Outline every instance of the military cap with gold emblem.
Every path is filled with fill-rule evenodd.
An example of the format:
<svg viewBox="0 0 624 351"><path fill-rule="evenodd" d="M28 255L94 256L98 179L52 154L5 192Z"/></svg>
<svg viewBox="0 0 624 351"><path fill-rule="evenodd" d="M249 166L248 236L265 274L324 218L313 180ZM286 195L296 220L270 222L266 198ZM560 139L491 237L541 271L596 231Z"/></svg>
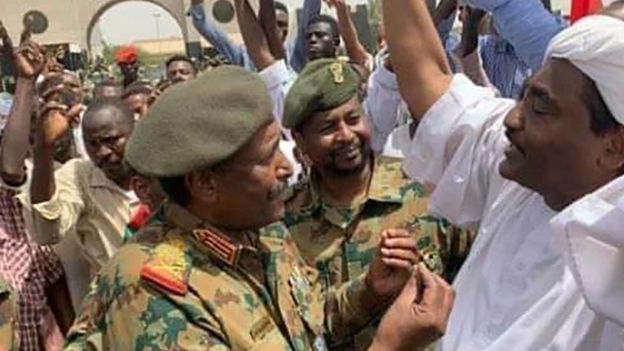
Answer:
<svg viewBox="0 0 624 351"><path fill-rule="evenodd" d="M259 129L272 120L272 103L267 88L258 75L235 66L223 66L193 80L171 87L151 108L149 112L137 125L128 143L125 155L126 161L138 172L146 176L159 177L171 177L184 175L192 171L212 166L228 158L245 145Z"/></svg>
<svg viewBox="0 0 624 351"><path fill-rule="evenodd" d="M339 106L347 102L357 94L360 81L358 74L352 69L348 63L335 59L320 59L309 63L305 66L292 86L286 98L282 123L285 128L295 128L316 112L328 110Z"/></svg>

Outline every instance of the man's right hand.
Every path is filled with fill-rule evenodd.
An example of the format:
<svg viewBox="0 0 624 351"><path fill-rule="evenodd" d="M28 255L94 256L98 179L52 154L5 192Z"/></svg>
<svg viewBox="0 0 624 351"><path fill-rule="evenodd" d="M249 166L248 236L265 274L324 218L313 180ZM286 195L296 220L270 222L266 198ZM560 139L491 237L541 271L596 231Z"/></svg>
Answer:
<svg viewBox="0 0 624 351"><path fill-rule="evenodd" d="M45 148L51 148L68 133L71 128L79 121L80 115L84 109L83 105L79 104L72 106L63 105L59 100L65 88L62 84L52 86L40 95L43 100L39 115L38 123L37 146Z"/></svg>
<svg viewBox="0 0 624 351"><path fill-rule="evenodd" d="M411 278L407 282L401 293L390 307L382 319L376 333L375 340L368 351L398 351L419 349L428 345L442 336L445 332L449 317L452 308L454 295L452 288L441 278L428 270L424 264L420 264L414 268Z"/></svg>
<svg viewBox="0 0 624 351"><path fill-rule="evenodd" d="M30 40L25 40L15 52L15 63L17 68L18 76L22 78L34 80L43 70L46 64L45 56L40 46L36 43Z"/></svg>

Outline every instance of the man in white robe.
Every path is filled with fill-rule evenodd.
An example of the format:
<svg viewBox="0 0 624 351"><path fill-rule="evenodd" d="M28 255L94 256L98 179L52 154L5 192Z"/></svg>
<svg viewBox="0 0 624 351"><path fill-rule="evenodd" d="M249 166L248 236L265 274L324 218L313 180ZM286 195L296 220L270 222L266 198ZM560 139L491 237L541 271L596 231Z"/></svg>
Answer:
<svg viewBox="0 0 624 351"><path fill-rule="evenodd" d="M383 0L383 6L388 42L401 92L419 126L405 162L406 171L416 179L436 186L431 201L431 209L457 225L479 227L478 235L471 253L455 281L456 301L441 348L445 351L494 350L508 351L563 350L619 350L624 344L624 338L613 324L587 322L596 316L586 303L549 221L563 209L622 175L624 168L624 88L624 42L624 0L604 9L603 14L580 22L556 36L549 47L549 55L543 67L529 81L520 102L497 98L491 89L477 87L463 75L452 76L424 2L420 0ZM509 0L497 2L530 2L535 0Z"/></svg>

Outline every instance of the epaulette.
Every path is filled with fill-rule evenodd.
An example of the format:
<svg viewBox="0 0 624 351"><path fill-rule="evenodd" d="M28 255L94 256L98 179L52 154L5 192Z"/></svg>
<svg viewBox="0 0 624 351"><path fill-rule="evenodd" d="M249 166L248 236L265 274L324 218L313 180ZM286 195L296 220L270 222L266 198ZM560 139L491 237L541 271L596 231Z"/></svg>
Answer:
<svg viewBox="0 0 624 351"><path fill-rule="evenodd" d="M178 295L186 295L188 288L188 281L192 266L189 254L183 241L177 238L169 238L157 245L154 249L150 258L143 266L140 273L141 279L149 282L157 287Z"/></svg>

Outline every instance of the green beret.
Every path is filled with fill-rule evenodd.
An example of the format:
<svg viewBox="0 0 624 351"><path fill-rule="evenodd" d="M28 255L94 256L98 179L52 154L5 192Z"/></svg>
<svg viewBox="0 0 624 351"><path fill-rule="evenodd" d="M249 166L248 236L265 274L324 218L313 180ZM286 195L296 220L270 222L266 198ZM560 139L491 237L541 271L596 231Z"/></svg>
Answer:
<svg viewBox="0 0 624 351"><path fill-rule="evenodd" d="M155 177L167 177L180 176L218 163L228 158L244 146L258 130L272 120L272 102L265 84L258 75L234 66L223 66L193 80L173 86L151 107L149 112L135 127L126 148L125 159L140 174Z"/></svg>
<svg viewBox="0 0 624 351"><path fill-rule="evenodd" d="M357 94L360 79L357 73L345 62L335 59L321 59L309 62L301 72L289 91L285 103L282 123L285 128L295 128L316 112L329 110L347 102Z"/></svg>

